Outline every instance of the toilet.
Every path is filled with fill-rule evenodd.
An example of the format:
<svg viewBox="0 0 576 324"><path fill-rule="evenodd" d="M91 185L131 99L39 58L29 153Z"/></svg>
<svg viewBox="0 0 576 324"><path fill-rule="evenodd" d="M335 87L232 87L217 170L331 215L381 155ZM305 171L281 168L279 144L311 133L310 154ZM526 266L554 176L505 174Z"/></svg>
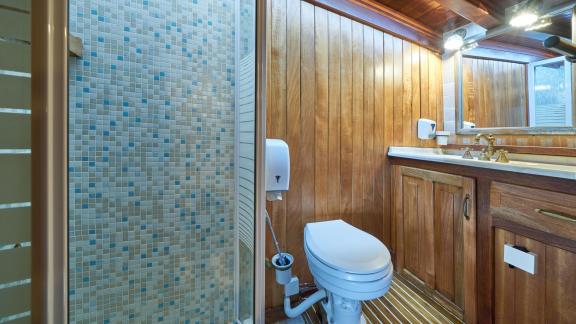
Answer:
<svg viewBox="0 0 576 324"><path fill-rule="evenodd" d="M334 220L306 224L304 232L304 248L310 270L319 289L325 289L327 297L322 303L328 322L336 324L348 324L365 322L362 315L360 302L381 297L388 291L393 277L393 268L389 251L383 243L373 236L341 220Z"/></svg>

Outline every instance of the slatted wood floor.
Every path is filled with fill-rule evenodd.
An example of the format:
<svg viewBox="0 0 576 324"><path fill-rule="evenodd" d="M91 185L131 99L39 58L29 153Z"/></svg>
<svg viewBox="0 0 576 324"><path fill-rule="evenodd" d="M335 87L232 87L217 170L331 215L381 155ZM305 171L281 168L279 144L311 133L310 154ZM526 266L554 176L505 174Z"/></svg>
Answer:
<svg viewBox="0 0 576 324"><path fill-rule="evenodd" d="M449 312L442 306L431 298L423 294L412 284L400 275L395 275L393 282L390 289L385 296L378 299L363 303L363 313L367 323L436 323L440 324L451 323L463 323L460 319ZM313 309L309 310L303 317L304 322L308 324L316 324L320 323L319 312L319 304Z"/></svg>

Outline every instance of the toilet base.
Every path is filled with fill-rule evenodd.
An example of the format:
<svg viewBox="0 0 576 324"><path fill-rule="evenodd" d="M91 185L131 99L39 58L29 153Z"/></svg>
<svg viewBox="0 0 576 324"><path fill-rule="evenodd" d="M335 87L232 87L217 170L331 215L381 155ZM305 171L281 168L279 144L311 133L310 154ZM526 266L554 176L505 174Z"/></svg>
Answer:
<svg viewBox="0 0 576 324"><path fill-rule="evenodd" d="M362 309L361 302L357 300L353 300L342 297L328 291L328 296L327 300L321 303L328 323L333 324L365 324L366 322L362 314Z"/></svg>

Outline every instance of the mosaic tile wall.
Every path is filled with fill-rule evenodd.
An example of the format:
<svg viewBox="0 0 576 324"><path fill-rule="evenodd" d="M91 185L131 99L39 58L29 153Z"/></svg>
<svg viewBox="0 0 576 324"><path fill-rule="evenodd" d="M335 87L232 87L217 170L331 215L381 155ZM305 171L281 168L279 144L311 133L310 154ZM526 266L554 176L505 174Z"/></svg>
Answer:
<svg viewBox="0 0 576 324"><path fill-rule="evenodd" d="M228 323L234 320L234 51L234 0L70 0L70 32L81 37L84 44L84 57L70 61L69 136L69 249L70 253L69 286L70 319L72 323L180 322L185 323Z"/></svg>

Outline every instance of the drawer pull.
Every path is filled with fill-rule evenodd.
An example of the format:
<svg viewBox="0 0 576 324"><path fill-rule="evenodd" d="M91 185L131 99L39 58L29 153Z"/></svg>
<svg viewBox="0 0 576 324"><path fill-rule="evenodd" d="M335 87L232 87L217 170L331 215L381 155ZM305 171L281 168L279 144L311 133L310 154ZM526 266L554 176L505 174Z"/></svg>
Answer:
<svg viewBox="0 0 576 324"><path fill-rule="evenodd" d="M551 217L563 220L565 221L576 222L576 218L567 214L562 213L553 211L538 208L534 209L534 211L540 214Z"/></svg>
<svg viewBox="0 0 576 324"><path fill-rule="evenodd" d="M469 220L470 218L469 211L469 207L470 195L468 194L466 194L463 204L463 214L466 220Z"/></svg>

